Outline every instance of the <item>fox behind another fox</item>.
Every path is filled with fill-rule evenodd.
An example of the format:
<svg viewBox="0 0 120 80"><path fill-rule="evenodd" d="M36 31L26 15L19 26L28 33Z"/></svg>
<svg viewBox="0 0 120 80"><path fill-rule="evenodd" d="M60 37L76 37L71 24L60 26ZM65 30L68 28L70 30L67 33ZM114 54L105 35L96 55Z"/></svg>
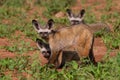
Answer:
<svg viewBox="0 0 120 80"><path fill-rule="evenodd" d="M56 31L52 30L53 22L53 21L51 18L46 25L47 26L43 29L39 23L35 20L32 20L33 25L35 29L40 35L43 39L47 40L50 46L51 51L51 55L49 59L49 63L54 63L58 69L64 61L62 61L63 59L62 60L63 51L76 51L76 52L80 58L83 57L88 57L88 55L93 62L94 62L93 49L93 42L94 38L92 33L90 33L92 32L85 27L87 26L83 24L77 25L72 26L74 27L68 27L57 30Z"/></svg>
<svg viewBox="0 0 120 80"><path fill-rule="evenodd" d="M68 9L66 10L68 17L68 18L72 26L73 25L84 24L89 25L87 27L94 33L98 31L103 30L106 32L110 32L111 31L109 26L105 23L100 22L91 24L86 24L84 21L84 17L85 11L83 8L78 15L73 14L71 10L72 9Z"/></svg>

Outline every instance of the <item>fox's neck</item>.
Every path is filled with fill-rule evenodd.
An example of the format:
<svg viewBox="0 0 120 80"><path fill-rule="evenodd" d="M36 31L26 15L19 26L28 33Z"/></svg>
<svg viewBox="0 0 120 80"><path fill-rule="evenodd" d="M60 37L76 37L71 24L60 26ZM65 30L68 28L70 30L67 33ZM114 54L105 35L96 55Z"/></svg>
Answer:
<svg viewBox="0 0 120 80"><path fill-rule="evenodd" d="M52 30L51 33L49 33L48 37L42 38L47 42L49 42L49 40L51 37L55 37L54 36L57 32L57 30Z"/></svg>
<svg viewBox="0 0 120 80"><path fill-rule="evenodd" d="M44 41L48 43L49 39L49 37L46 37L42 39L46 40Z"/></svg>

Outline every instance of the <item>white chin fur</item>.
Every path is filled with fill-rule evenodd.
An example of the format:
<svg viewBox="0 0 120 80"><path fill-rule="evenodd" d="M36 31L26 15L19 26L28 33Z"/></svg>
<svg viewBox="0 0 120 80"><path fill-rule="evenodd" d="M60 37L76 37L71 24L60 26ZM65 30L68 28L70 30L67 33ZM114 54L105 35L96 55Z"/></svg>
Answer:
<svg viewBox="0 0 120 80"><path fill-rule="evenodd" d="M45 48L41 48L41 52L47 51Z"/></svg>
<svg viewBox="0 0 120 80"><path fill-rule="evenodd" d="M73 17L69 18L70 21L75 20L80 22L84 19L82 18L76 18Z"/></svg>
<svg viewBox="0 0 120 80"><path fill-rule="evenodd" d="M39 32L38 33L42 32L46 32L50 33L52 31L48 29L41 29L37 31Z"/></svg>

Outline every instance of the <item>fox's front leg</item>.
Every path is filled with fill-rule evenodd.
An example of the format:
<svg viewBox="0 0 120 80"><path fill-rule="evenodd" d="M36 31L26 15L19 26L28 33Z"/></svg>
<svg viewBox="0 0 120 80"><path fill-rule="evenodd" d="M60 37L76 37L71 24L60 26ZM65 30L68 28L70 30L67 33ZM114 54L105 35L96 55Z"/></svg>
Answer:
<svg viewBox="0 0 120 80"><path fill-rule="evenodd" d="M48 64L51 64L49 63L54 64L57 59L58 53L57 51L51 51L51 55L49 59Z"/></svg>
<svg viewBox="0 0 120 80"><path fill-rule="evenodd" d="M62 68L64 66L65 62L65 57L63 55L63 51L59 52L59 55L57 56L57 60L55 61L55 65L57 69L60 68Z"/></svg>

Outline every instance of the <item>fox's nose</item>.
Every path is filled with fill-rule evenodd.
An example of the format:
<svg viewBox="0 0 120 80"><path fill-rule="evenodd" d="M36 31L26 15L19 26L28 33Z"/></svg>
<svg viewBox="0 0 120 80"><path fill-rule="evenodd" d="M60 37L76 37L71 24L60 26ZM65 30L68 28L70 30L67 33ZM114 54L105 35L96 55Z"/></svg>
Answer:
<svg viewBox="0 0 120 80"><path fill-rule="evenodd" d="M51 54L51 51L47 51L47 53Z"/></svg>

